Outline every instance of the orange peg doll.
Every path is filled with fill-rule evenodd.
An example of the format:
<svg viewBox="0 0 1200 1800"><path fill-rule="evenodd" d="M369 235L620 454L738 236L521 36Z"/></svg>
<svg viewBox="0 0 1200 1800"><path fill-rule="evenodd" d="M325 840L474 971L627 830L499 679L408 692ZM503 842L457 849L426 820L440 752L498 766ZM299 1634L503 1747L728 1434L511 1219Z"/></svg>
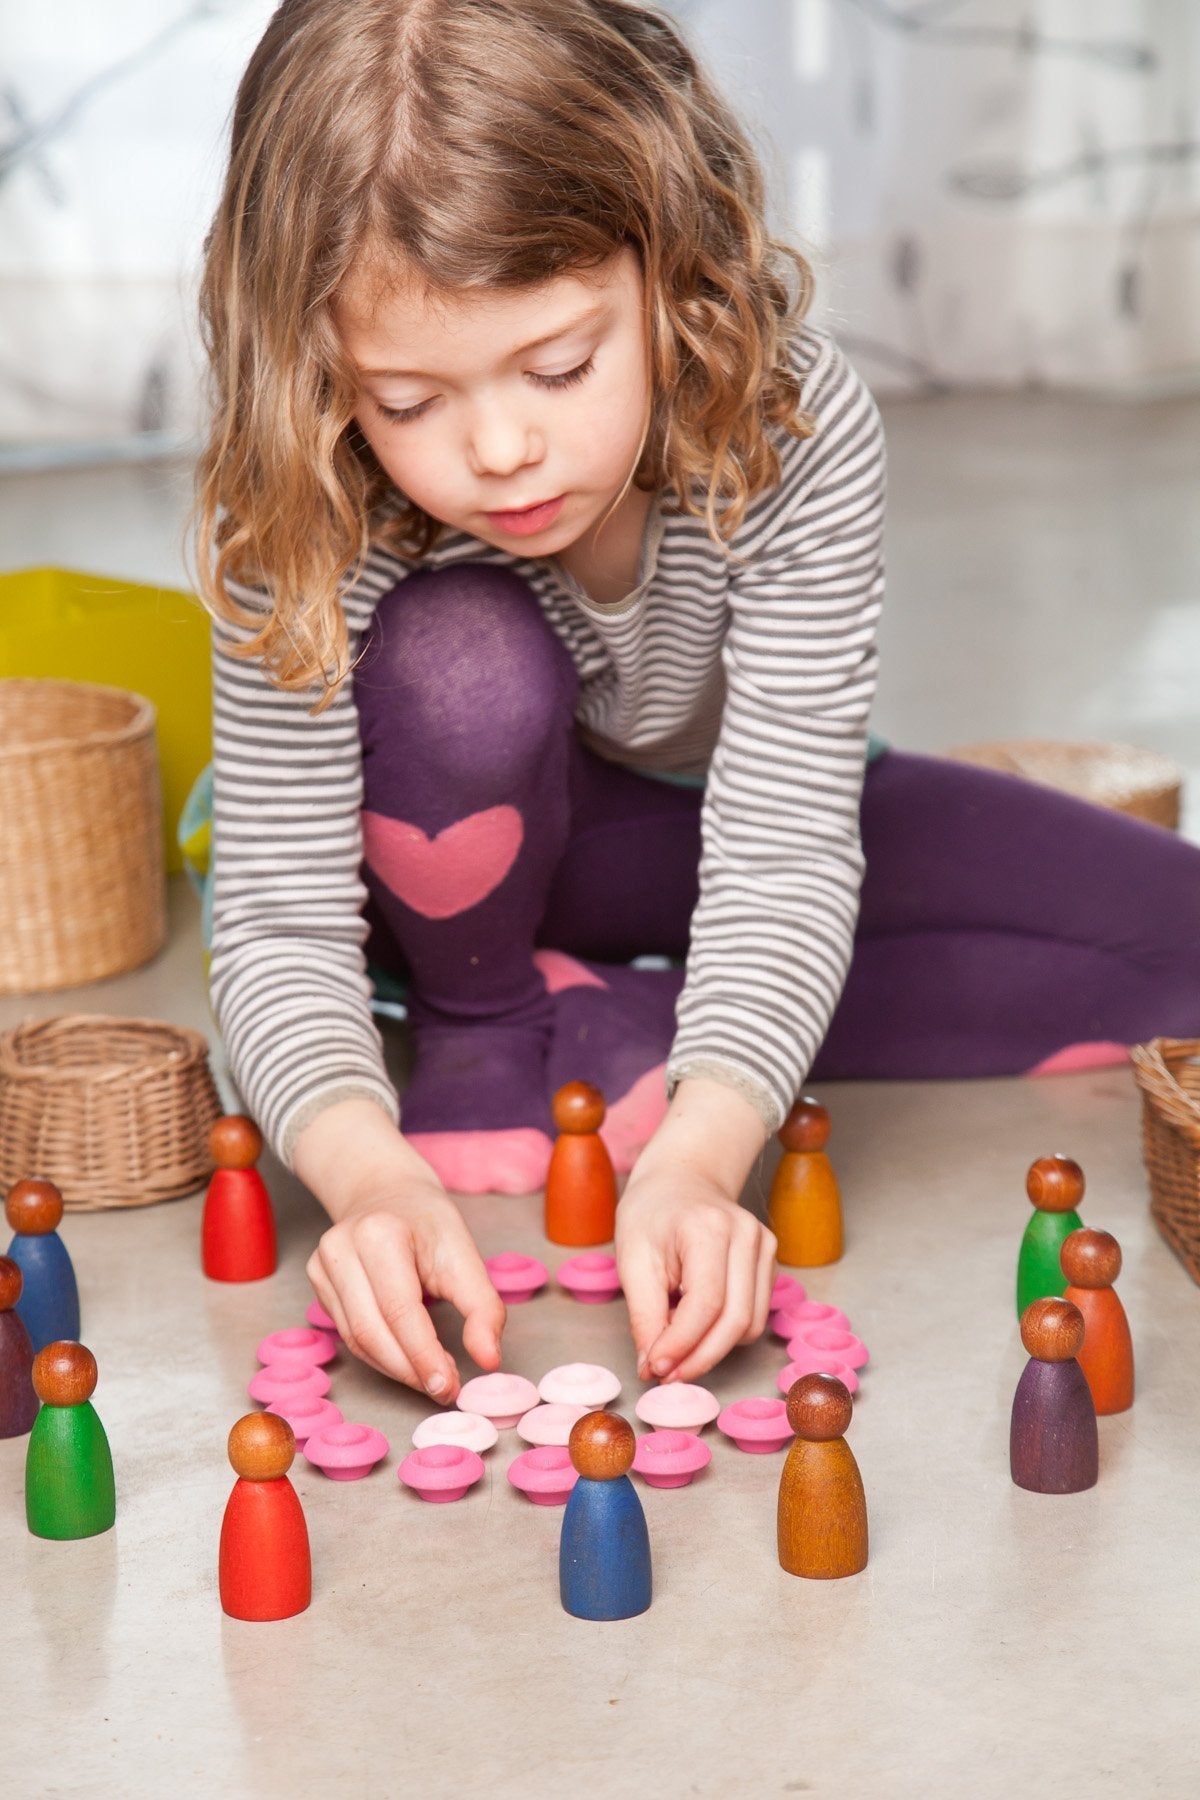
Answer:
<svg viewBox="0 0 1200 1800"><path fill-rule="evenodd" d="M773 1178L769 1199L768 1222L778 1241L777 1258L780 1264L797 1267L819 1267L839 1260L843 1252L843 1228L840 1192L834 1171L824 1148L831 1132L828 1110L811 1096L800 1096L778 1133L785 1150Z"/></svg>
<svg viewBox="0 0 1200 1800"><path fill-rule="evenodd" d="M553 1117L560 1134L554 1146L545 1188L545 1235L553 1244L584 1248L608 1243L614 1238L617 1197L616 1178L609 1153L598 1132L605 1115L605 1102L599 1090L585 1082L572 1082L558 1089L553 1100Z"/></svg>
<svg viewBox="0 0 1200 1800"><path fill-rule="evenodd" d="M254 1166L262 1150L262 1137L252 1120L242 1115L229 1115L215 1121L210 1133L210 1150L217 1167L207 1189L202 1222L202 1267L208 1278L225 1282L244 1282L262 1279L275 1271L277 1259L275 1225L270 1198L263 1179Z"/></svg>
<svg viewBox="0 0 1200 1800"><path fill-rule="evenodd" d="M1100 1230L1082 1228L1071 1233L1061 1245L1061 1270L1069 1283L1064 1298L1076 1305L1084 1317L1084 1340L1076 1358L1088 1383L1098 1416L1118 1413L1131 1407L1134 1395L1134 1358L1130 1329L1123 1305L1113 1287L1122 1265L1121 1248L1113 1235Z"/></svg>
<svg viewBox="0 0 1200 1800"><path fill-rule="evenodd" d="M843 1435L853 1415L853 1401L845 1385L834 1377L817 1373L801 1377L791 1386L787 1398L787 1419L797 1436L787 1456L780 1480L778 1499L778 1550L781 1566L791 1574L814 1579L831 1579L852 1575L867 1567L868 1533L865 1494L856 1460Z"/></svg>
<svg viewBox="0 0 1200 1800"><path fill-rule="evenodd" d="M228 1455L238 1478L227 1502L221 1530L219 1553L219 1585L222 1608L231 1617L251 1621L283 1620L307 1609L311 1598L311 1560L307 1526L299 1500L287 1476L296 1451L292 1427L281 1417L264 1412L242 1416L229 1433Z"/></svg>

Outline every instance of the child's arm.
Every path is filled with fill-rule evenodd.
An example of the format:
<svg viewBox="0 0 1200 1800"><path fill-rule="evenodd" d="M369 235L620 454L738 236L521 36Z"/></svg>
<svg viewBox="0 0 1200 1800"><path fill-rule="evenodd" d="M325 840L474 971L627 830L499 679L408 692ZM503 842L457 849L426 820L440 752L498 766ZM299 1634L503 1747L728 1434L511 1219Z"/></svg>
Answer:
<svg viewBox="0 0 1200 1800"><path fill-rule="evenodd" d="M775 1238L739 1201L745 1181L766 1140L766 1129L758 1110L727 1084L698 1077L680 1081L665 1119L633 1169L617 1211L617 1253L642 1379L693 1379L715 1365L734 1345L757 1339L765 1327L774 1272ZM684 1295L668 1323L668 1295L678 1287Z"/></svg>
<svg viewBox="0 0 1200 1800"><path fill-rule="evenodd" d="M461 1386L456 1364L439 1341L421 1291L449 1300L464 1317L464 1345L475 1362L486 1370L498 1368L505 1307L489 1281L483 1261L462 1217L430 1167L406 1141L379 1106L364 1098L347 1098L321 1111L297 1136L293 1153L294 1170L319 1198L333 1220L306 1267L319 1300L332 1315L348 1348L372 1366L449 1404Z"/></svg>

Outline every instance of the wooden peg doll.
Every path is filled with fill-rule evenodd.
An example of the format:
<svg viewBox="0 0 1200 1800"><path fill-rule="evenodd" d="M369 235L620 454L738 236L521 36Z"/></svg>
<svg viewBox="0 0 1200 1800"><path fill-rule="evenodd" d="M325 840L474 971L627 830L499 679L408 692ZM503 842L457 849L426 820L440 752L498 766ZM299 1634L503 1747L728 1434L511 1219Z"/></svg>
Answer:
<svg viewBox="0 0 1200 1800"><path fill-rule="evenodd" d="M784 1150L773 1179L769 1197L768 1222L778 1241L777 1258L780 1264L797 1267L819 1267L839 1260L843 1252L843 1221L839 1188L830 1160L823 1150L831 1132L828 1110L811 1096L800 1096L778 1133Z"/></svg>
<svg viewBox="0 0 1200 1800"><path fill-rule="evenodd" d="M777 1519L779 1561L788 1573L813 1579L839 1578L860 1572L868 1561L868 1532L865 1494L857 1462L843 1435L853 1414L853 1403L847 1387L834 1377L818 1373L804 1376L791 1385L787 1398L787 1418L797 1437L789 1450L780 1479Z"/></svg>
<svg viewBox="0 0 1200 1800"><path fill-rule="evenodd" d="M111 1453L104 1428L90 1401L97 1382L97 1364L90 1350L78 1342L60 1341L44 1346L34 1359L32 1381L42 1405L34 1421L26 1454L25 1481L27 1523L31 1533L42 1538L62 1540L85 1538L109 1530L115 1522L115 1483Z"/></svg>
<svg viewBox="0 0 1200 1800"><path fill-rule="evenodd" d="M567 1500L560 1538L560 1595L564 1609L574 1616L591 1620L613 1620L633 1617L647 1610L651 1603L652 1579L649 1537L641 1502L628 1475L636 1451L635 1434L625 1418L599 1409L584 1415L572 1426L568 1452L579 1477Z"/></svg>
<svg viewBox="0 0 1200 1800"><path fill-rule="evenodd" d="M22 1285L22 1274L19 1265L9 1257L0 1257L0 1438L22 1436L30 1430L37 1414L39 1403L32 1381L34 1353L28 1331L16 1308Z"/></svg>
<svg viewBox="0 0 1200 1800"><path fill-rule="evenodd" d="M1066 1237L1083 1225L1075 1209L1084 1194L1084 1173L1078 1164L1065 1156L1056 1155L1034 1161L1027 1174L1026 1190L1035 1210L1024 1231L1018 1259L1016 1297L1018 1319L1022 1318L1032 1301L1048 1296L1061 1296L1067 1284L1060 1267L1060 1250Z"/></svg>
<svg viewBox="0 0 1200 1800"><path fill-rule="evenodd" d="M586 1082L572 1082L558 1089L553 1100L553 1118L559 1132L552 1153L545 1189L545 1234L551 1243L587 1249L610 1242L615 1234L617 1186L611 1158L598 1130L605 1117L605 1102L599 1090Z"/></svg>
<svg viewBox="0 0 1200 1800"><path fill-rule="evenodd" d="M1098 1439L1095 1409L1087 1382L1075 1358L1084 1337L1084 1320L1079 1308L1064 1298L1049 1296L1033 1301L1022 1318L1021 1337L1030 1359L1017 1387L1012 1410L1010 1437L1010 1468L1015 1485L1037 1492L1057 1494L1081 1491L1094 1486L1098 1477Z"/></svg>
<svg viewBox="0 0 1200 1800"><path fill-rule="evenodd" d="M1064 1297L1078 1307L1084 1319L1084 1339L1076 1359L1090 1387L1097 1415L1111 1415L1130 1408L1134 1395L1134 1353L1126 1312L1113 1286L1122 1266L1121 1246L1110 1233L1092 1229L1082 1229L1070 1234L1062 1244L1061 1269L1069 1284Z"/></svg>
<svg viewBox="0 0 1200 1800"><path fill-rule="evenodd" d="M202 1265L206 1277L223 1282L246 1282L265 1278L275 1271L277 1259L275 1224L270 1198L263 1179L254 1166L262 1150L262 1137L252 1120L243 1115L228 1115L217 1120L210 1131L210 1149L217 1166L208 1186L202 1220Z"/></svg>
<svg viewBox="0 0 1200 1800"><path fill-rule="evenodd" d="M63 1217L64 1207L60 1189L47 1179L21 1179L10 1188L5 1204L6 1219L15 1234L6 1254L20 1266L23 1289L16 1309L28 1330L35 1354L47 1344L59 1340L78 1341L80 1326L80 1307L76 1278L71 1259L57 1229Z"/></svg>
<svg viewBox="0 0 1200 1800"><path fill-rule="evenodd" d="M231 1617L255 1622L285 1619L306 1610L311 1600L311 1557L305 1515L288 1475L295 1453L295 1436L284 1418L264 1412L245 1415L231 1429L228 1441L228 1457L238 1477L225 1507L219 1544L219 1589L223 1610Z"/></svg>

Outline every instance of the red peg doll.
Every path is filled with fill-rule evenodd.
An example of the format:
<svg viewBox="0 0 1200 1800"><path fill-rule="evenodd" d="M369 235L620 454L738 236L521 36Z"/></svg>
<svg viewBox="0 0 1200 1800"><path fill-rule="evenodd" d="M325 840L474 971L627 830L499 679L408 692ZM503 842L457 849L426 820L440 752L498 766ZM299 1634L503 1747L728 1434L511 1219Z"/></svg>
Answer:
<svg viewBox="0 0 1200 1800"><path fill-rule="evenodd" d="M1108 1232L1084 1228L1071 1233L1062 1244L1061 1269L1069 1284L1064 1295L1083 1315L1086 1333L1076 1358L1090 1388L1098 1416L1118 1413L1131 1407L1134 1395L1134 1353L1128 1321L1121 1301L1112 1286L1121 1270L1122 1256L1118 1241Z"/></svg>
<svg viewBox="0 0 1200 1800"><path fill-rule="evenodd" d="M311 1598L311 1558L307 1529L302 1507L287 1475L296 1451L292 1427L282 1418L266 1412L246 1415L234 1425L228 1439L228 1456L238 1478L227 1502L220 1535L219 1582L222 1609L231 1617L249 1621L286 1619L307 1609Z"/></svg>
<svg viewBox="0 0 1200 1800"><path fill-rule="evenodd" d="M275 1224L270 1198L263 1180L254 1165L262 1150L262 1136L252 1121L243 1115L230 1115L217 1120L210 1132L210 1150L217 1167L207 1189L202 1222L202 1267L209 1279L227 1282L252 1282L273 1274L277 1263Z"/></svg>
<svg viewBox="0 0 1200 1800"><path fill-rule="evenodd" d="M557 1245L586 1248L606 1244L614 1238L617 1197L616 1179L611 1159L598 1130L606 1112L603 1096L593 1085L574 1081L558 1089L552 1103L554 1121L560 1133L553 1150L545 1188L545 1236Z"/></svg>

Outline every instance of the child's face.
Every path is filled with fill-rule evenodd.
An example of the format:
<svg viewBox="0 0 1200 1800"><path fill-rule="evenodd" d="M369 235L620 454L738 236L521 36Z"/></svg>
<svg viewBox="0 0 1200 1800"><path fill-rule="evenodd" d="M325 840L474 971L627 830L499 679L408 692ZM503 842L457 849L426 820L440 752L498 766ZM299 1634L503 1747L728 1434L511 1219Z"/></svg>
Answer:
<svg viewBox="0 0 1200 1800"><path fill-rule="evenodd" d="M563 552L602 520L638 463L649 406L642 275L635 252L625 248L600 268L560 276L532 288L431 296L407 284L382 285L367 269L354 274L339 297L336 318L343 345L362 376L356 420L388 476L408 498L438 520L503 549L540 556Z"/></svg>

